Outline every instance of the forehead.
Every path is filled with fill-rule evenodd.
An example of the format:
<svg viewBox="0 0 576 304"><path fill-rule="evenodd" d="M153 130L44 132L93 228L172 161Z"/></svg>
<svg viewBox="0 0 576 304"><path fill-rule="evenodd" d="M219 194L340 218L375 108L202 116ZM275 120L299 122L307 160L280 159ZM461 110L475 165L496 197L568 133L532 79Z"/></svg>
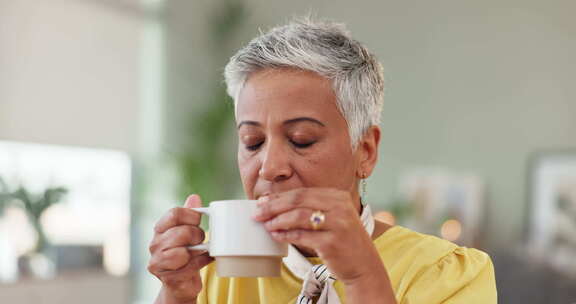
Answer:
<svg viewBox="0 0 576 304"><path fill-rule="evenodd" d="M313 72L289 69L269 69L254 73L248 79L238 97L237 105L237 121L248 120L265 121L272 120L283 120L306 116L315 118L326 122L343 120L336 104L336 97L333 91L329 80Z"/></svg>

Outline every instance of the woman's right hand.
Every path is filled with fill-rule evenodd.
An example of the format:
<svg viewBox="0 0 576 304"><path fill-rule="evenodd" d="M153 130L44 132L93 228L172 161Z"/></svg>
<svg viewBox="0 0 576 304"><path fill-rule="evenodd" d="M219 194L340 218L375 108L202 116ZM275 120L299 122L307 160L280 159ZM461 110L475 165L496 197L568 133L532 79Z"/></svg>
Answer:
<svg viewBox="0 0 576 304"><path fill-rule="evenodd" d="M194 245L202 243L205 237L204 231L199 226L202 214L191 209L202 205L200 197L196 195L190 195L186 201L184 207L176 207L172 209L156 223L154 229L155 233L149 247L151 255L148 267L148 271L157 277L162 283L162 289L156 301L157 304L196 303L196 299L202 288L202 284L199 270L214 260L204 251L189 250L187 246Z"/></svg>

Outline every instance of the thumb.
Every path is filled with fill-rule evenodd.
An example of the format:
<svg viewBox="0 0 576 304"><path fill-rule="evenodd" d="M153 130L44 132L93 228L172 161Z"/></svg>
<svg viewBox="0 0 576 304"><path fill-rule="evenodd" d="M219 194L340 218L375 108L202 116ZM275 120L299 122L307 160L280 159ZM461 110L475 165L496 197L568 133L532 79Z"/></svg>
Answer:
<svg viewBox="0 0 576 304"><path fill-rule="evenodd" d="M193 195L189 195L186 200L184 206L186 208L191 208L202 207L202 202L200 196L196 194L191 194Z"/></svg>

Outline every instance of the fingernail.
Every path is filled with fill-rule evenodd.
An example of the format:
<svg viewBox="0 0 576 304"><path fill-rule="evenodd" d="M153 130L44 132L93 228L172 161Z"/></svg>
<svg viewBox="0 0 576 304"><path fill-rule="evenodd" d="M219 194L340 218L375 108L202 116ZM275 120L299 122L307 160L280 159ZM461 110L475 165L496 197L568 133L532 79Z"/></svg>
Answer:
<svg viewBox="0 0 576 304"><path fill-rule="evenodd" d="M265 195L267 196L261 196L258 200L257 205L259 205L259 206L263 204L268 202L270 200L269 196Z"/></svg>

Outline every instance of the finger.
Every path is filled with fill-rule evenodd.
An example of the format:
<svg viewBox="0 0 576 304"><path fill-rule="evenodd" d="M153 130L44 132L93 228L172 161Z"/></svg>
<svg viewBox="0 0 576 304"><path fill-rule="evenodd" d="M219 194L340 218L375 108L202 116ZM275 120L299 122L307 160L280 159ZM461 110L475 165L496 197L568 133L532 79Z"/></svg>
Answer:
<svg viewBox="0 0 576 304"><path fill-rule="evenodd" d="M189 262L192 257L185 247L180 247L176 248L173 248L163 251L158 252L152 256L148 269L151 273L156 274L167 271L174 271L186 266Z"/></svg>
<svg viewBox="0 0 576 304"><path fill-rule="evenodd" d="M201 218L201 214L191 209L182 207L175 207L170 210L166 215L159 220L154 228L156 233L163 233L167 230L175 226L182 225L199 225Z"/></svg>
<svg viewBox="0 0 576 304"><path fill-rule="evenodd" d="M200 196L196 194L189 195L185 202L184 207L187 208L193 208L202 207L202 202Z"/></svg>
<svg viewBox="0 0 576 304"><path fill-rule="evenodd" d="M184 247L199 244L205 239L205 235L204 231L200 228L196 226L188 225L180 225L169 229L164 233L162 235L160 239L160 243L159 247L163 250L178 247Z"/></svg>
<svg viewBox="0 0 576 304"><path fill-rule="evenodd" d="M185 248L179 247L181 248L175 248L165 251L153 256L150 261L148 268L149 272L157 276L164 275L168 272L172 274L176 274L184 272L191 272L197 271L214 260L214 258L209 256L207 252L198 254L194 252L189 251Z"/></svg>
<svg viewBox="0 0 576 304"><path fill-rule="evenodd" d="M317 251L321 251L325 250L326 245L334 244L338 243L338 240L334 238L334 233L327 231L317 231L301 229L292 229L294 230L277 231L273 231L269 233L275 241L290 243L297 246L301 246L313 249Z"/></svg>
<svg viewBox="0 0 576 304"><path fill-rule="evenodd" d="M170 275L178 275L179 273L183 273L196 272L213 261L215 260L206 252L203 253L195 256L191 258L185 266L179 269L171 271Z"/></svg>
<svg viewBox="0 0 576 304"><path fill-rule="evenodd" d="M194 266L196 269L200 269L211 263L213 260L214 262L214 258L210 256L208 252L206 252L196 256L193 260Z"/></svg>
<svg viewBox="0 0 576 304"><path fill-rule="evenodd" d="M285 192L271 195L266 197L262 197L259 199L257 211L254 215L254 219L258 221L266 221L280 214L299 207L308 208L316 210L326 210L327 204L321 200L317 199L318 193L318 189L314 190L309 188L300 188Z"/></svg>
<svg viewBox="0 0 576 304"><path fill-rule="evenodd" d="M159 272L152 267L151 271L163 284L163 289L166 288L175 299L185 299L193 295L197 295L202 290L202 280L200 274L200 269L204 267L214 260L206 254L189 259L186 265L176 270L170 270Z"/></svg>
<svg viewBox="0 0 576 304"><path fill-rule="evenodd" d="M308 208L296 208L280 214L270 219L264 223L264 225L268 231L299 229L314 230L311 220L312 214L316 211ZM324 221L318 229L325 230L327 225Z"/></svg>

